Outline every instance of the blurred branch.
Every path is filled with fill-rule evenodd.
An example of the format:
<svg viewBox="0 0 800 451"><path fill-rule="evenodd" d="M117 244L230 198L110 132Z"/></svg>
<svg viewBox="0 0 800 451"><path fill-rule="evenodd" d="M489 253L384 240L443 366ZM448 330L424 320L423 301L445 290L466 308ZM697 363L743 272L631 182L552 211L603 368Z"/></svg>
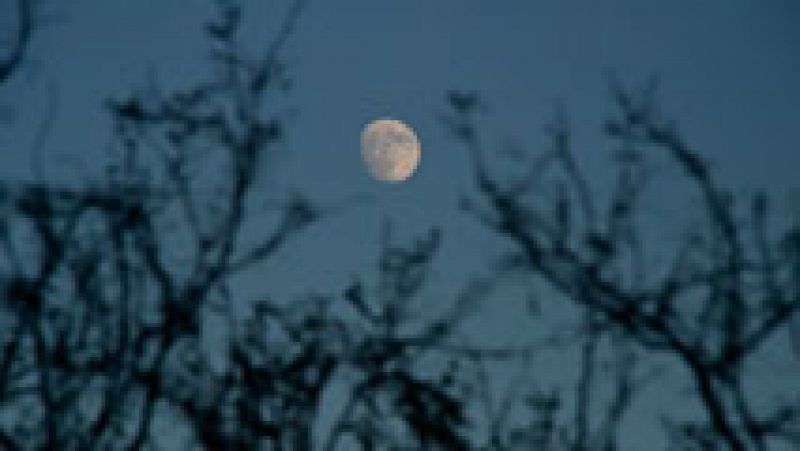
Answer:
<svg viewBox="0 0 800 451"><path fill-rule="evenodd" d="M23 62L30 42L34 25L33 22L33 8L31 0L11 0L16 4L16 20L14 22L16 26L13 43L10 48L4 51L4 58L0 59L0 84L8 80Z"/></svg>
<svg viewBox="0 0 800 451"><path fill-rule="evenodd" d="M508 261L516 261L519 268L540 276L590 314L596 314L646 351L671 354L691 371L697 393L710 419L713 442L732 450L765 449L767 437L782 435L756 426L760 423L741 387L744 363L777 331L785 327L800 306L800 297L793 293L795 275L777 270L790 264L771 251L781 245L769 242L765 232L766 198L756 198L752 213L753 234L746 234L734 217L730 196L712 179L706 163L680 139L673 124L660 119L655 107L655 83L648 84L639 95L612 83L612 91L620 114L605 125L608 135L621 143L625 154L619 165L617 187L608 209L608 229L595 228L596 201L572 158L563 119L551 129L551 138L562 163L566 183L556 178L554 194L524 179L513 185L524 189L504 190L489 173L481 158L475 158L477 185L488 207L478 207L477 200L467 203L483 224L516 243L520 253ZM646 184L641 165L644 147L661 149L678 165L686 179L698 189L703 199L707 225L680 245L671 269L659 280L648 282L643 265L643 249L633 226L637 200ZM586 396L591 378L591 345L585 344L583 374L577 393L576 432L578 448L586 448ZM471 117L451 102L453 113L444 120L452 129L470 131L455 134L474 155L482 153ZM616 405L609 413L608 424L618 424L621 408L629 403L630 391L628 377L621 377ZM532 189L555 206L551 212L525 199ZM570 226L571 211L578 209L587 219L585 228L579 231ZM677 305L683 299L693 299L701 313L696 316ZM576 192L577 207L570 202L570 192ZM629 275L621 263L630 258ZM685 430L700 431L703 427L696 425ZM751 248L757 253L751 257L748 253Z"/></svg>

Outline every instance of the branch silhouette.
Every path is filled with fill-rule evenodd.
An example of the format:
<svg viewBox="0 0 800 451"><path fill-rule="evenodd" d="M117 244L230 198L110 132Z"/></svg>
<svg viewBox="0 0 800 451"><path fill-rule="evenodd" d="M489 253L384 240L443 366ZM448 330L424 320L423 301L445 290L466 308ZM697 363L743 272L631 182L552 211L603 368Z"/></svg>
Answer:
<svg viewBox="0 0 800 451"><path fill-rule="evenodd" d="M657 109L654 82L639 91L624 89L618 82L611 85L618 114L605 124L606 134L619 145L616 182L609 200L604 203L589 187L588 178L577 169L570 143L570 130L563 113L547 128L553 147L535 161L529 174L520 180L505 183L488 168L472 109L450 99L451 113L443 117L446 127L470 150L480 196L464 204L487 228L513 241L517 251L507 259L516 268L542 278L590 315L604 334L612 333L635 345L639 354L668 354L691 373L693 388L705 411L708 423L689 422L675 426L671 434L679 449L769 449L776 439L798 447L798 405L789 400L767 412L756 411L751 394L744 389L746 367L758 350L780 330L784 330L800 306L797 225L791 225L776 237L767 233L768 200L763 194L755 195L746 223L738 218L731 195L716 182L703 158L687 145L672 122L662 119ZM672 261L663 273L643 273L645 244L640 227L642 193L649 183L648 157L662 151L680 171L682 178L702 199L702 225L689 231L679 245L671 251ZM584 407L579 404L574 443L570 449L596 449L587 438ZM617 399L624 406L631 391L624 377ZM610 428L615 429L622 409L615 409ZM582 381L591 377L590 368L583 364ZM591 343L584 348L584 359L591 359ZM578 386L578 399L585 398L586 386ZM605 449L614 449L613 440Z"/></svg>
<svg viewBox="0 0 800 451"><path fill-rule="evenodd" d="M800 226L792 224L776 233L767 196L755 195L744 212L712 175L707 163L658 112L655 83L633 91L611 83L616 113L605 125L606 134L619 146L610 196L601 197L573 151L567 114L559 111L546 129L551 144L519 179L509 180L492 172L475 115L484 105L476 92L449 92L444 124L471 155L478 193L462 205L490 231L513 243L513 250L493 263L487 276L472 277L459 293L428 308L425 290L444 235L437 227L399 245L387 228L373 272L356 275L336 292L307 294L291 300L243 296L236 278L275 260L310 226L322 226L330 210L300 194L274 195L266 211L258 181L286 132L286 114L272 108L291 83L282 56L307 3L294 1L271 41L253 54L242 43L243 10L235 1L217 0L214 18L203 25L212 66L205 80L169 90L155 83L104 103L113 125L112 160L100 180L64 185L45 179L0 182L0 449L170 449L383 450L614 450L622 447L621 431L640 390L655 378L646 359L664 355L683 369L704 416L700 420L664 418L664 433L674 449L767 450L777 443L800 447L800 405L790 398L764 409L748 389L756 355L787 328L800 307ZM509 273L529 281L544 281L579 311L576 330L557 330L532 316L530 322L545 337L514 346L483 346L467 323ZM647 241L642 200L652 183L649 158L666 157L701 201L699 224L688 229L679 243ZM569 347L575 351L575 380L551 389L538 387L534 356ZM21 25L8 57L0 62L0 83L7 82L24 60L33 27L30 1L18 0ZM501 364L521 370L498 390L492 373ZM647 261L656 246L670 258L663 268L653 269ZM254 223L262 230L254 243L245 230ZM279 283L265 274L263 284Z"/></svg>
<svg viewBox="0 0 800 451"><path fill-rule="evenodd" d="M15 0L9 8L13 9L13 13L14 18L11 22L14 27L12 31L13 38L7 48L3 50L2 58L0 58L0 83L4 83L19 69L25 58L34 29L34 9L33 2L29 0Z"/></svg>
<svg viewBox="0 0 800 451"><path fill-rule="evenodd" d="M105 102L113 121L112 161L101 180L67 186L43 179L33 182L4 182L0 187L1 294L0 443L4 449L261 449L352 449L353 442L363 448L474 449L469 416L469 376L458 369L482 360L511 359L522 350L478 348L454 337L454 330L490 286L479 279L468 285L445 314L421 320L414 306L442 236L437 228L406 247L387 240L379 257L376 286L359 277L339 294L311 295L285 304L268 298L242 299L235 278L273 258L290 240L329 212L297 194L269 203L277 207L263 212L253 208L264 201L255 187L265 160L284 136L285 115L269 112L273 100L289 85L281 50L293 32L306 2L295 2L271 43L255 56L241 50L239 31L243 14L236 2L216 1L216 16L205 24L214 76L186 87L166 90L155 83L129 96ZM332 415L323 409L323 398L345 370L352 374L348 401L327 431L319 432L319 422ZM273 225L254 243L242 237L251 220ZM449 365L432 373L421 361L437 357ZM174 433L166 438L159 431L165 427ZM208 326L209 317L223 326Z"/></svg>

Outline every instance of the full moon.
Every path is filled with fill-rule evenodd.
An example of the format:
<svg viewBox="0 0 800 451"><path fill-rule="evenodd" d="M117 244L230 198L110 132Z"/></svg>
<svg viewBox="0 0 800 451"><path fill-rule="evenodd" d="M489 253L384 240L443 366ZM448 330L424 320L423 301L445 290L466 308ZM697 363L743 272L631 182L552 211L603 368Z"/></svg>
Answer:
<svg viewBox="0 0 800 451"><path fill-rule="evenodd" d="M400 182L409 178L415 171L420 162L421 152L420 144L413 130L407 125L401 121L393 119L380 119L371 122L364 128L361 134L361 156L370 174L378 180L390 182Z"/></svg>

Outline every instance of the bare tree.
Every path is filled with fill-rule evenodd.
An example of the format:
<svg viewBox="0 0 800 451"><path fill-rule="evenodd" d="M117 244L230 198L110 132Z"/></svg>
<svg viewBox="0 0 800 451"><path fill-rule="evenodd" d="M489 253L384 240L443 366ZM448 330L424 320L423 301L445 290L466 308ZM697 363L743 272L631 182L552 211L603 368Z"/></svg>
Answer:
<svg viewBox="0 0 800 451"><path fill-rule="evenodd" d="M0 436L6 448L78 449L119 447L138 449L152 440L151 428L164 402L177 415L207 421L197 430L202 440L214 444L217 426L204 411L227 393L196 384L223 383L227 375L212 374L202 356L200 339L201 315L216 309L230 315L229 278L273 254L286 240L316 218L316 212L302 197L291 198L279 208L277 226L264 240L247 249L240 249L240 236L257 174L258 160L282 135L280 116L264 117L265 102L285 76L278 54L294 25L303 3L298 3L264 54L250 59L240 51L235 39L241 13L237 5L219 2L220 17L206 25L219 77L188 89L165 94L156 90L121 101L109 101L109 111L115 118L119 156L103 182L79 188L64 188L43 183L4 185L2 191L3 289L3 354L0 397L10 413ZM205 151L225 171L212 193L202 191L205 185L195 176ZM197 389L190 403L176 387L190 388ZM185 248L170 245L181 239Z"/></svg>
<svg viewBox="0 0 800 451"><path fill-rule="evenodd" d="M272 41L255 56L242 50L240 28L244 13L234 1L218 0L216 17L204 25L211 52L211 77L180 89L165 89L154 82L127 97L106 102L113 122L113 155L101 181L61 185L46 180L0 183L0 449L140 449L159 448L337 450L363 449L610 450L619 447L619 429L642 381L641 357L665 354L687 370L708 421L667 424L668 433L678 449L767 449L776 441L799 445L798 407L789 401L767 412L756 408L745 385L747 364L800 308L800 233L795 225L776 235L767 224L768 206L765 196L755 196L745 222L739 219L730 195L713 180L705 163L657 113L651 88L637 94L614 88L619 117L607 123L607 132L621 147L616 184L607 205L601 203L571 154L569 129L562 115L548 128L553 147L535 161L528 176L504 185L490 173L472 116L479 99L473 94L451 93L447 125L470 150L482 199L465 205L492 230L511 239L517 251L503 257L490 277L473 279L454 299L443 300L439 314L426 314L418 304L443 234L436 228L404 247L385 235L375 275L360 275L338 293L311 294L289 302L269 298L243 299L236 278L274 257L290 240L330 211L298 194L264 196L256 187L270 156L285 134L285 113L272 107L290 84L281 55L306 3L295 1ZM543 279L579 307L577 378L569 393L532 388L522 376L498 398L491 388L489 367L508 363L525 367L537 350L554 345L551 339L521 347L476 347L463 322L509 270ZM646 241L642 239L639 202L649 181L644 149L661 149L701 195L704 225L689 231L664 270L645 273ZM32 2L19 0L20 31L0 63L0 83L20 67L30 38ZM253 243L244 230L253 222L271 226ZM336 390L343 403L334 409L324 399Z"/></svg>
<svg viewBox="0 0 800 451"><path fill-rule="evenodd" d="M214 77L185 88L166 91L155 83L126 98L106 103L114 125L113 159L101 181L64 186L46 180L0 184L0 271L0 447L6 449L144 449L158 447L224 449L446 449L475 449L468 409L472 376L464 369L484 359L510 358L511 354L476 348L453 335L455 328L489 286L480 280L473 282L442 316L421 319L413 307L441 237L436 229L407 248L385 240L375 285L359 278L339 294L313 295L286 304L269 298L241 299L235 278L274 256L291 238L327 212L297 194L269 202L266 211L256 185L265 158L284 135L284 113L271 111L271 102L289 84L280 54L305 4L296 1L271 44L255 57L241 50L238 31L243 15L237 3L217 1L218 16L206 24ZM343 368L354 374L346 405L335 417L328 433L315 444L315 429L323 416L321 400ZM275 225L255 243L246 242L243 231L250 220ZM432 358L448 364L441 368L424 368L423 360ZM157 430L166 426L172 434L164 440Z"/></svg>
<svg viewBox="0 0 800 451"><path fill-rule="evenodd" d="M795 399L765 411L755 409L751 393L744 387L748 363L773 335L784 329L800 306L800 230L795 223L774 234L767 224L769 205L765 195L755 195L743 221L730 193L717 183L704 160L682 140L674 123L663 119L656 108L654 83L637 92L612 84L618 115L606 123L606 134L619 145L616 182L606 203L580 170L570 145L570 131L563 113L547 128L552 146L535 160L524 177L506 182L490 172L474 117L476 95L450 92L451 113L444 117L447 126L467 148L473 160L480 197L464 204L487 228L513 241L516 251L504 259L509 266L542 279L577 305L597 324L590 334L614 334L635 346L636 354L669 356L686 369L708 420L671 425L669 433L679 449L765 450L779 441L800 447L800 411ZM650 181L648 159L659 151L677 166L687 186L700 194L702 225L690 228L676 247L667 249L670 261L666 267L646 270L645 257L673 245L663 239L652 245L643 238L641 199ZM578 439L570 449L613 448L611 442ZM630 393L627 376L622 378L617 398L623 407ZM577 437L586 437L586 427L578 405L579 419L572 425ZM608 415L613 430L621 411L614 408ZM589 336L583 359L591 359L593 337ZM583 388L578 387L578 399L583 398ZM584 365L583 379L591 368Z"/></svg>

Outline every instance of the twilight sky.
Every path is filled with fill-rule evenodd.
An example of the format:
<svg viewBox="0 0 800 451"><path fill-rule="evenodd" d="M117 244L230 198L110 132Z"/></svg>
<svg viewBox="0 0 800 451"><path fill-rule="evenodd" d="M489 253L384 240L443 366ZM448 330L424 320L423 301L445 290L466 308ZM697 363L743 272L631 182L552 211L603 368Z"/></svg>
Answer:
<svg viewBox="0 0 800 451"><path fill-rule="evenodd" d="M263 270L275 284L263 289L264 274L252 274L243 281L244 291L289 297L312 291L338 290L357 273L368 273L375 260L381 228L388 219L399 237L411 237L436 224L444 228L444 243L432 279L431 299L454 292L468 276L481 272L500 245L457 208L459 198L473 190L465 152L445 135L436 115L444 110L444 91L451 89L478 89L487 107L481 123L495 148L518 147L535 150L545 143L542 126L558 103L564 105L574 126L577 157L593 180L604 181L611 147L602 137L601 124L612 110L606 77L609 71L634 84L655 73L660 79L664 112L677 120L687 140L709 158L721 179L743 193L765 188L785 211L799 197L800 63L800 3L792 0L692 2L623 1L425 0L312 0L284 53L295 88L274 110L296 108L283 148L265 162L264 192L293 188L324 204L348 206L300 237ZM32 149L38 146L48 178L95 177L111 134L102 100L124 96L153 76L165 86L181 86L199 78L207 68L200 24L212 13L207 0L76 0L68 4L42 1L48 21L35 37L30 60L20 76L0 89L0 109L14 115L0 130L0 178L31 177ZM422 163L408 183L385 185L371 179L359 159L359 134L366 121L387 116L404 120L416 129L422 145ZM268 41L289 1L245 2L245 45L256 49ZM483 325L486 335L498 340L520 338L524 327L509 327L507 317ZM44 141L37 144L36 137L49 109L56 114Z"/></svg>

